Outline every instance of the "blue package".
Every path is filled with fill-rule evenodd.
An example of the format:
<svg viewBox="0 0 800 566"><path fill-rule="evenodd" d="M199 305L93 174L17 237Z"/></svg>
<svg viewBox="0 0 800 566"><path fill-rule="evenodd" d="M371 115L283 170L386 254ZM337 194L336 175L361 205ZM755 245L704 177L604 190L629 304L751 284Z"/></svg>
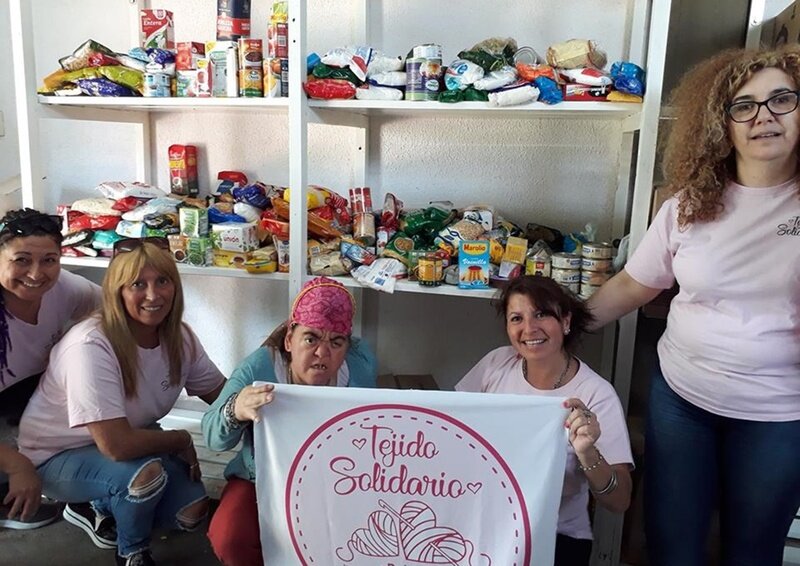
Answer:
<svg viewBox="0 0 800 566"><path fill-rule="evenodd" d="M90 79L77 79L75 82L83 93L90 96L130 97L137 96L134 91L126 87L113 82L105 78L92 78Z"/></svg>
<svg viewBox="0 0 800 566"><path fill-rule="evenodd" d="M310 74L315 66L321 62L321 57L315 52L311 52L307 57L307 74Z"/></svg>
<svg viewBox="0 0 800 566"><path fill-rule="evenodd" d="M611 67L610 74L614 80L614 87L621 92L641 96L644 94L645 71L640 67L633 63L625 61L620 61L614 63Z"/></svg>
<svg viewBox="0 0 800 566"><path fill-rule="evenodd" d="M128 52L129 56L139 60L145 62L145 63L150 61L147 51L143 48L139 47L134 47L136 48L131 48Z"/></svg>
<svg viewBox="0 0 800 566"><path fill-rule="evenodd" d="M225 213L212 206L213 207L208 208L208 219L210 224L217 224L227 222L247 223L247 220L237 214L231 213Z"/></svg>
<svg viewBox="0 0 800 566"><path fill-rule="evenodd" d="M175 62L175 54L172 52L164 49L154 48L147 48L148 61L164 65Z"/></svg>
<svg viewBox="0 0 800 566"><path fill-rule="evenodd" d="M555 81L547 77L541 76L534 79L533 83L540 91L538 99L540 101L549 104L556 104L563 101L563 96L561 90L558 86Z"/></svg>
<svg viewBox="0 0 800 566"><path fill-rule="evenodd" d="M263 210L270 207L270 202L266 195L265 187L259 183L255 183L244 187L233 189L233 195L235 200L249 204Z"/></svg>

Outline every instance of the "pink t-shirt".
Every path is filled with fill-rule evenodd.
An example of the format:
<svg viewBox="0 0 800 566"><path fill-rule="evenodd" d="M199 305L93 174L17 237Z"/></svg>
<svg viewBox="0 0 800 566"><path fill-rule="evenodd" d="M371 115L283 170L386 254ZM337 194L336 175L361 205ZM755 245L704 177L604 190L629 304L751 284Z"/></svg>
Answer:
<svg viewBox="0 0 800 566"><path fill-rule="evenodd" d="M43 296L36 324L31 324L6 314L11 346L7 354L8 367L14 374L14 378L4 369L0 381L0 391L30 376L42 373L45 369L51 348L61 337L70 323L76 321L93 311L100 304L101 290L99 286L78 275L62 270L55 285Z"/></svg>
<svg viewBox="0 0 800 566"><path fill-rule="evenodd" d="M510 345L494 350L481 359L462 379L454 388L459 391L548 396L580 399L597 417L602 434L595 445L609 464L632 464L633 460L624 413L617 394L611 384L582 362L575 376L566 384L555 390L537 390L525 379L522 368L522 359ZM568 443L566 468L559 512L557 532L577 539L592 539L592 532L587 508L589 492L588 481L578 467L578 460L572 447Z"/></svg>
<svg viewBox="0 0 800 566"><path fill-rule="evenodd" d="M211 392L224 382L224 376L208 357L192 331L184 324L184 359L180 384L174 387L169 385L169 363L166 350L159 347L151 349L139 348L139 376L137 397L125 398L119 365L110 343L100 328L99 318L92 317L74 326L52 350L49 365L21 420L18 443L20 452L38 466L54 455L63 451L93 444L93 439L84 424L125 417L133 428L145 428L169 413L184 386L189 395L201 396Z"/></svg>
<svg viewBox="0 0 800 566"><path fill-rule="evenodd" d="M694 405L720 416L755 421L788 421L800 419L800 197L796 179L775 187L751 188L732 183L726 188L723 201L725 208L720 218L712 222L694 224L682 231L677 226L677 198L670 199L663 205L643 240L625 267L631 277L645 286L664 289L678 282L681 290L671 303L666 330L658 345L661 368L665 378L675 392Z"/></svg>

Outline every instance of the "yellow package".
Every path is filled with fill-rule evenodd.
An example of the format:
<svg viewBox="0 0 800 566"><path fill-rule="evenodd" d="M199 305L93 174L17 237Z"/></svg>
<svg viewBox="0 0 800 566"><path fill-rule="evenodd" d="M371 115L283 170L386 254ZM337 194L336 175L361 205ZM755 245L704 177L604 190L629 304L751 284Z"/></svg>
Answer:
<svg viewBox="0 0 800 566"><path fill-rule="evenodd" d="M310 209L318 208L326 204L326 199L330 197L331 195L329 191L322 187L314 186L309 186L307 194L307 208ZM290 197L291 193L288 187L284 192L283 199L290 203Z"/></svg>
<svg viewBox="0 0 800 566"><path fill-rule="evenodd" d="M527 239L510 236L507 241L505 252L502 259L507 262L524 265L527 251Z"/></svg>
<svg viewBox="0 0 800 566"><path fill-rule="evenodd" d="M625 93L618 91L611 91L607 96L607 101L614 102L623 102L642 103L643 99L641 96Z"/></svg>
<svg viewBox="0 0 800 566"><path fill-rule="evenodd" d="M505 251L502 245L498 240L494 239L490 239L490 261L494 264L499 265L502 260Z"/></svg>

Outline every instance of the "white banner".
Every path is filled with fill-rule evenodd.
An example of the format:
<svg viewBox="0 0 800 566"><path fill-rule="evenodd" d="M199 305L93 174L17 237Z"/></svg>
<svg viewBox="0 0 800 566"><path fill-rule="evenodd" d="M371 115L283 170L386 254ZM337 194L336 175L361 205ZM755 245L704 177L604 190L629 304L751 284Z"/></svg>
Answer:
<svg viewBox="0 0 800 566"><path fill-rule="evenodd" d="M262 409L261 423L255 426L255 448L260 529L265 565L376 566L451 565L464 566L505 566L552 565L558 512L565 466L567 434L564 424L567 414L559 398L511 395L276 385L275 401Z"/></svg>

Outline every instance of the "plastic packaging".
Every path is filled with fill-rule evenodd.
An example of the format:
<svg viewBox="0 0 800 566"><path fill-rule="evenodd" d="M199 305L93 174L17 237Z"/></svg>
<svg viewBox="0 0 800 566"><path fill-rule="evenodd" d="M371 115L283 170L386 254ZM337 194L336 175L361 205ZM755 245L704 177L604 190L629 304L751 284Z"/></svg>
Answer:
<svg viewBox="0 0 800 566"><path fill-rule="evenodd" d="M322 56L321 61L323 64L339 67L348 67L360 81L366 80L367 74L367 68L373 56L373 48L365 46L352 46L348 47L332 49Z"/></svg>
<svg viewBox="0 0 800 566"><path fill-rule="evenodd" d="M389 72L380 73L370 76L369 81L370 85L401 88L405 88L407 81L407 76L405 71L387 71Z"/></svg>
<svg viewBox="0 0 800 566"><path fill-rule="evenodd" d="M470 61L462 59L455 59L448 67L444 77L445 86L449 90L463 90L484 76L484 71L482 67Z"/></svg>
<svg viewBox="0 0 800 566"><path fill-rule="evenodd" d="M59 59L59 63L64 71L73 71L89 66L89 61L90 57L96 54L103 54L109 57L115 57L115 53L111 50L100 43L90 39L82 44L70 55Z"/></svg>
<svg viewBox="0 0 800 566"><path fill-rule="evenodd" d="M395 101L402 100L403 96L403 91L397 88L378 86L363 86L356 89L356 99L363 100L391 100Z"/></svg>
<svg viewBox="0 0 800 566"><path fill-rule="evenodd" d="M81 91L85 94L91 96L129 97L136 96L138 94L131 89L115 83L105 78L96 78L92 79L78 79L75 81Z"/></svg>
<svg viewBox="0 0 800 566"><path fill-rule="evenodd" d="M350 99L354 97L356 93L356 88L354 84L348 81L337 79L321 79L319 80L311 81L304 83L304 88L308 96L313 99L329 100L332 99Z"/></svg>
<svg viewBox="0 0 800 566"><path fill-rule="evenodd" d="M562 69L558 71L561 77L570 82L593 86L607 86L612 84L612 78L600 70L592 68L575 68L573 69Z"/></svg>
<svg viewBox="0 0 800 566"><path fill-rule="evenodd" d="M135 197L138 199L146 199L166 197L166 193L158 187L146 183L136 182L108 181L96 186L95 190L99 191L104 197L116 200L128 197Z"/></svg>
<svg viewBox="0 0 800 566"><path fill-rule="evenodd" d="M367 78L374 76L372 75L395 71L403 71L405 64L402 57L389 57L384 55L378 51L375 51L371 60L368 65L367 72Z"/></svg>
<svg viewBox="0 0 800 566"><path fill-rule="evenodd" d="M533 86L527 85L511 89L492 93L489 94L489 104L496 107L502 107L516 105L536 101L539 95L539 90Z"/></svg>
<svg viewBox="0 0 800 566"><path fill-rule="evenodd" d="M544 76L540 76L533 81L535 86L539 89L539 100L548 104L556 104L563 101L563 95L561 90L558 86L556 82Z"/></svg>
<svg viewBox="0 0 800 566"><path fill-rule="evenodd" d="M517 72L515 68L510 66L505 66L488 74L474 83L474 88L478 90L488 91L498 89L513 83L517 78Z"/></svg>

